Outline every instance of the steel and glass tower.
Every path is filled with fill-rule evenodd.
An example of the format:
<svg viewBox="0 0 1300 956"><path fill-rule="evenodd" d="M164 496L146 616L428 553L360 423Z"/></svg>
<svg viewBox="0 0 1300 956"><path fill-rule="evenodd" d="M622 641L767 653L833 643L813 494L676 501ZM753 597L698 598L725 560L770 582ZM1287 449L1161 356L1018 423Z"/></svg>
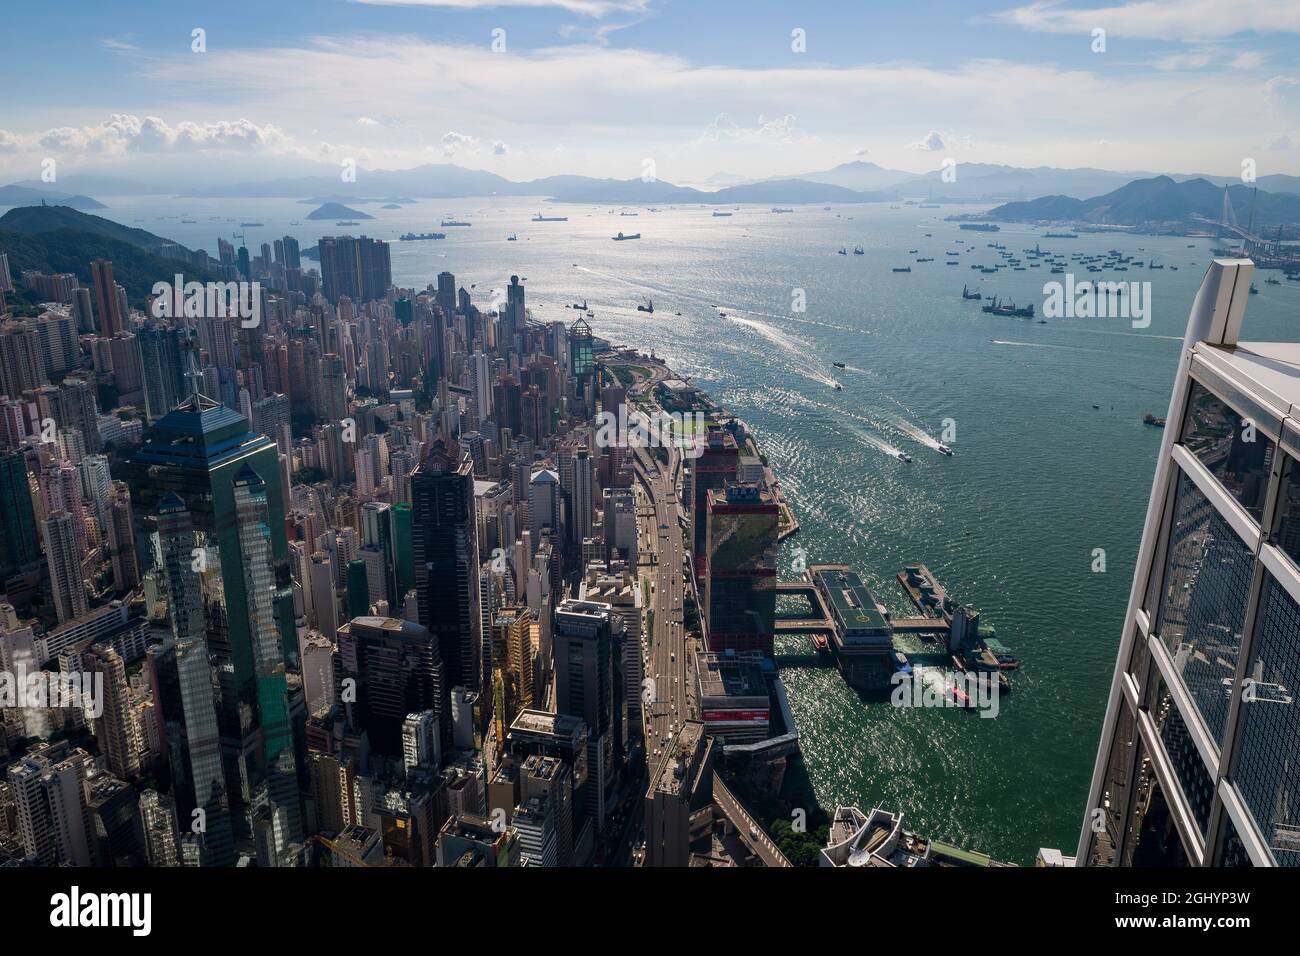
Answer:
<svg viewBox="0 0 1300 956"><path fill-rule="evenodd" d="M234 863L233 840L221 759L220 743L204 620L200 569L207 565L198 547L188 508L178 496L170 492L159 502L156 525L163 586L168 605L184 721L185 748L188 756L186 786L192 793L187 806L203 810L199 832L201 862L212 867Z"/></svg>
<svg viewBox="0 0 1300 956"><path fill-rule="evenodd" d="M209 564L204 583L204 627L219 686L216 701L226 787L236 838L249 838L254 790L281 757L279 728L285 703L267 688L263 672L269 653L266 641L275 640L282 666L297 663L297 645L277 447L271 439L252 432L245 417L197 393L166 415L147 433L145 442L128 461L128 479L137 516L154 516L170 492L183 501ZM249 550L243 539L237 485L249 496L250 475L261 482L256 495L262 516L256 523L264 538L268 567L252 569L259 584L265 576L268 590L250 593Z"/></svg>
<svg viewBox="0 0 1300 956"><path fill-rule="evenodd" d="M1300 344L1238 341L1254 269L1250 260L1218 260L1210 266L1193 305L1167 418L1078 851L1078 866L1300 866L1300 502Z"/></svg>

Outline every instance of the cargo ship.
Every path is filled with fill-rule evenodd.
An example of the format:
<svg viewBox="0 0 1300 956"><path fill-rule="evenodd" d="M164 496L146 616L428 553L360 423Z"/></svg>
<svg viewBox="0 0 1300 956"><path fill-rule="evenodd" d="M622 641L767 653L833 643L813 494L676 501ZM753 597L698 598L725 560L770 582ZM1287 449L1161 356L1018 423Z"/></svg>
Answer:
<svg viewBox="0 0 1300 956"><path fill-rule="evenodd" d="M965 300L980 300L983 296L977 291L969 290L965 284L963 285L962 298Z"/></svg>
<svg viewBox="0 0 1300 956"><path fill-rule="evenodd" d="M548 217L538 212L536 216L533 217L531 221L536 222L561 222L568 221L568 217L564 216L556 216Z"/></svg>
<svg viewBox="0 0 1300 956"><path fill-rule="evenodd" d="M409 232L399 237L399 241L416 241L445 239L447 234L438 232L422 233L417 233Z"/></svg>
<svg viewBox="0 0 1300 956"><path fill-rule="evenodd" d="M983 232L996 232L1000 231L1000 226L992 223L960 223L959 228L963 230Z"/></svg>
<svg viewBox="0 0 1300 956"><path fill-rule="evenodd" d="M1009 300L1005 302L1000 301L996 296L991 305L982 307L982 311L987 314L1010 317L1034 318L1034 305L1017 308L1013 302Z"/></svg>
<svg viewBox="0 0 1300 956"><path fill-rule="evenodd" d="M472 224L466 221L450 220L443 219L440 224L441 227L468 227Z"/></svg>

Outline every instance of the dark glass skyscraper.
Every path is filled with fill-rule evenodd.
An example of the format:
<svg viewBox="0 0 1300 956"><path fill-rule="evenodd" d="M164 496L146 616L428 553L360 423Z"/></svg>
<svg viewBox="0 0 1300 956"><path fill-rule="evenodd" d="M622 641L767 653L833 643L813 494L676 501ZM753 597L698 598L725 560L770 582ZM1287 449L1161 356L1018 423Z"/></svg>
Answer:
<svg viewBox="0 0 1300 956"><path fill-rule="evenodd" d="M479 584L479 558L472 463L456 444L437 439L412 477L412 549L420 621L439 643L448 687L466 687L479 693L484 690Z"/></svg>
<svg viewBox="0 0 1300 956"><path fill-rule="evenodd" d="M157 514L170 492L186 504L210 579L205 579L204 608L208 647L219 680L218 717L227 790L237 836L247 836L253 790L282 757L284 716L283 666L298 659L277 447L273 441L250 430L247 420L231 409L196 394L163 417L147 434L143 446L128 460L127 469L136 514L146 521ZM275 658L281 662L279 676L273 675Z"/></svg>

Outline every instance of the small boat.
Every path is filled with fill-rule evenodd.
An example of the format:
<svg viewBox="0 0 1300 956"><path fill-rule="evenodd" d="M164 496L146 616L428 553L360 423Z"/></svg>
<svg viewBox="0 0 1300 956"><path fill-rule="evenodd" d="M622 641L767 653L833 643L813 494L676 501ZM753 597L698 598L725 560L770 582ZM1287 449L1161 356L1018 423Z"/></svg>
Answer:
<svg viewBox="0 0 1300 956"><path fill-rule="evenodd" d="M636 311L653 314L654 308L652 300L647 299L647 305L636 305Z"/></svg>
<svg viewBox="0 0 1300 956"><path fill-rule="evenodd" d="M1091 407L1095 410L1100 410L1101 406L1098 404L1094 403Z"/></svg>
<svg viewBox="0 0 1300 956"><path fill-rule="evenodd" d="M955 702L960 706L964 708L969 708L973 706L969 695L955 684L951 688L951 694Z"/></svg>
<svg viewBox="0 0 1300 956"><path fill-rule="evenodd" d="M506 241L517 241L517 236L513 233L506 237Z"/></svg>
<svg viewBox="0 0 1300 956"><path fill-rule="evenodd" d="M898 460L904 463L912 463L912 457L907 453L903 451L899 451L895 454Z"/></svg>
<svg viewBox="0 0 1300 956"><path fill-rule="evenodd" d="M910 266L905 267L894 267L891 271L895 273L909 273L912 271Z"/></svg>
<svg viewBox="0 0 1300 956"><path fill-rule="evenodd" d="M628 240L641 239L641 233L629 234L625 234L621 231L614 237L612 237L614 241L626 241Z"/></svg>
<svg viewBox="0 0 1300 956"><path fill-rule="evenodd" d="M953 450L945 444L941 443L937 445L937 450L942 454L946 456L952 457L954 454Z"/></svg>
<svg viewBox="0 0 1300 956"><path fill-rule="evenodd" d="M843 385L836 381L833 385L834 390L839 391L843 391Z"/></svg>
<svg viewBox="0 0 1300 956"><path fill-rule="evenodd" d="M1149 413L1144 416L1143 424L1159 428L1164 428L1166 425L1166 419L1157 417Z"/></svg>
<svg viewBox="0 0 1300 956"><path fill-rule="evenodd" d="M845 363L836 361L832 363L834 367L841 369L845 369Z"/></svg>
<svg viewBox="0 0 1300 956"><path fill-rule="evenodd" d="M860 246L855 246L853 255L865 255L863 248Z"/></svg>
<svg viewBox="0 0 1300 956"><path fill-rule="evenodd" d="M848 253L846 248L841 248L838 252L839 255L847 255Z"/></svg>
<svg viewBox="0 0 1300 956"><path fill-rule="evenodd" d="M912 672L912 665L904 653L896 650L893 652L894 666L895 671L901 673L910 675Z"/></svg>

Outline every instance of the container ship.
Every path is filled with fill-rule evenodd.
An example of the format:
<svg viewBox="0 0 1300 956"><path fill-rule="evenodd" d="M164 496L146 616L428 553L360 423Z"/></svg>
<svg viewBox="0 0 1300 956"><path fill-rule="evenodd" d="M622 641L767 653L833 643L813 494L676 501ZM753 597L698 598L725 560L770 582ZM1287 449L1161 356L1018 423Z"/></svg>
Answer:
<svg viewBox="0 0 1300 956"><path fill-rule="evenodd" d="M440 224L441 227L468 227L472 224L466 221L450 220L443 219Z"/></svg>
<svg viewBox="0 0 1300 956"><path fill-rule="evenodd" d="M445 239L447 234L439 232L419 233L408 232L399 237L399 241L411 241L434 240Z"/></svg>

